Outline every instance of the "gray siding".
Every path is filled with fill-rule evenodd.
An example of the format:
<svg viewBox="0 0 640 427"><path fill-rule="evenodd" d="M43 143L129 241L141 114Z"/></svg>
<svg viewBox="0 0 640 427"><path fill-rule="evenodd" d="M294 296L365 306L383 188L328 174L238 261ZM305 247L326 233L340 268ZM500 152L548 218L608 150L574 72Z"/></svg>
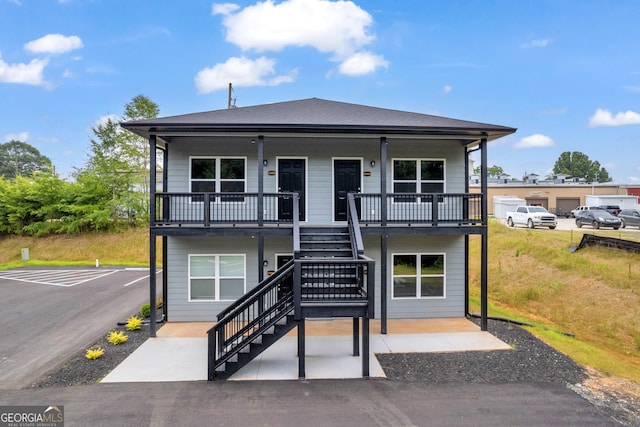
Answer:
<svg viewBox="0 0 640 427"><path fill-rule="evenodd" d="M217 313L226 307L229 303L228 301L188 301L188 294L189 279L188 266L189 254L246 254L246 290L250 289L257 284L257 240L246 237L232 236L234 237L222 236L209 238L191 237L169 237L167 244L168 253L167 272L167 282L168 286L167 305L169 321L214 321Z"/></svg>
<svg viewBox="0 0 640 427"><path fill-rule="evenodd" d="M331 224L333 220L333 179L332 160L336 158L362 159L362 171L369 171L371 175L362 177L362 193L380 193L380 178L379 139L338 140L330 143L328 139L307 138L279 140L273 137L265 137L265 159L269 162L265 169L264 184L264 192L271 193L277 192L277 158L306 158L306 222L310 224ZM251 138L237 138L193 140L172 144L169 155L168 178L168 192L189 192L189 156L239 156L247 158L247 192L257 192L257 145L251 143ZM387 178L388 187L386 191L391 192L393 184L391 162L393 158L432 158L445 159L446 175L445 191L451 193L460 193L465 191L464 151L459 145L449 142L389 139ZM426 203L423 207L428 218L430 208ZM376 160L376 166L370 167L370 160ZM276 175L269 175L268 171L274 171ZM391 210L390 218L394 217Z"/></svg>
<svg viewBox="0 0 640 427"><path fill-rule="evenodd" d="M362 177L362 193L380 193L380 176L379 139L333 139L308 137L282 139L266 136L265 141L265 159L269 162L265 169L264 192L277 192L277 159L283 157L306 158L307 224L333 224L333 182L332 159L339 158L362 159L362 172L369 171L371 175ZM265 272L276 269L275 255L291 253L292 245L290 238L265 237L265 259L269 262L267 267L257 265L257 240L246 237L168 237L168 291L167 300L169 321L213 321L220 310L227 306L229 302L188 302L188 254L223 254L237 253L246 255L246 289L257 285L258 269L263 267ZM390 236L388 243L388 265L391 266L391 255L398 252L411 253L437 252L446 254L446 299L392 300L389 288L388 318L458 317L464 315L464 238L460 236ZM193 138L173 141L169 149L168 182L167 192L189 192L189 156L241 156L247 158L247 192L257 192L257 145L251 143L251 137L235 138ZM431 158L446 159L446 178L445 191L449 193L464 193L466 178L464 171L464 148L450 141L445 142L398 139L388 138L387 192L392 192L391 160L395 158ZM367 237L365 241L366 254L376 260L376 317L380 318L380 238ZM392 270L389 266L387 281L390 287ZM376 160L376 166L370 167L370 160ZM276 175L270 176L268 171L275 171Z"/></svg>
<svg viewBox="0 0 640 427"><path fill-rule="evenodd" d="M464 316L464 237L456 236L429 237L423 236L390 236L388 242L388 274L387 281L389 288L387 294L388 318L428 318ZM188 254L228 254L237 253L246 255L246 286L248 291L258 283L258 268L264 268L266 278L267 271L276 269L276 254L291 254L292 243L290 238L280 237L265 237L265 258L268 262L267 267L257 266L257 244L255 239L234 236L214 238L185 237L168 239L169 262L167 266L168 282L168 294L167 301L170 321L214 321L218 312L227 306L229 302L216 302L188 301ZM392 253L446 253L446 269L445 298L409 299L391 299L392 276ZM381 297L380 284L380 238L365 238L366 255L376 260L376 275L375 306L376 318L380 318Z"/></svg>

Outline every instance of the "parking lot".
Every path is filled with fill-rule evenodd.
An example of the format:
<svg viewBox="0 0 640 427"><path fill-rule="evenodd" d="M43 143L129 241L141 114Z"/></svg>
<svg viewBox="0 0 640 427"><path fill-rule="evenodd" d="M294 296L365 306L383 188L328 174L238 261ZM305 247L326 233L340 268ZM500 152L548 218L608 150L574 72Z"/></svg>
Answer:
<svg viewBox="0 0 640 427"><path fill-rule="evenodd" d="M88 347L109 328L138 311L142 304L149 302L149 269L105 268L85 268L23 268L0 271L0 322L3 326L3 336L0 342L0 388L7 389L27 387L42 375L63 363L67 358ZM156 277L161 283L161 274ZM158 290L163 287L158 282Z"/></svg>
<svg viewBox="0 0 640 427"><path fill-rule="evenodd" d="M595 230L590 226L583 226L582 228L578 228L574 218L570 218L558 217L558 224L556 230L574 230L586 232L596 232L601 233L612 232L619 235L622 233L639 233L640 229L637 227L631 227L621 228L617 230L613 230L612 228L602 228ZM540 226L538 229L548 229L548 228ZM506 221L502 220L500 221L506 225ZM520 227L516 227L518 228L526 229L526 227Z"/></svg>

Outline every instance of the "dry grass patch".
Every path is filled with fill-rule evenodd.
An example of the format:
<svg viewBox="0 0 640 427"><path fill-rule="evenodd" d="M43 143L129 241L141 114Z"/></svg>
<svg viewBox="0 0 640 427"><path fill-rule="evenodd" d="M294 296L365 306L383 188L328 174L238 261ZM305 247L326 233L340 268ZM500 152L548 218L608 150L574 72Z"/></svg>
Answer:
<svg viewBox="0 0 640 427"><path fill-rule="evenodd" d="M90 265L95 264L95 260L99 259L101 265L149 265L149 231L145 228L132 228L122 232L106 233L93 233L74 235L58 235L42 237L8 236L0 236L0 265L13 266L33 264L46 265ZM29 248L31 263L22 263L21 258L21 248Z"/></svg>

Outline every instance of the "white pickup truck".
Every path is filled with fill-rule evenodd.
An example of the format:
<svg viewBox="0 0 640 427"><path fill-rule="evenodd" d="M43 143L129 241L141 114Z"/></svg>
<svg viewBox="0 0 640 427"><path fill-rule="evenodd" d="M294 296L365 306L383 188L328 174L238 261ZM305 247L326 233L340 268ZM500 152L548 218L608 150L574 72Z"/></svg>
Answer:
<svg viewBox="0 0 640 427"><path fill-rule="evenodd" d="M517 225L525 225L529 228L533 228L536 226L544 226L550 229L555 229L557 225L557 215L548 212L545 208L538 206L518 206L515 211L511 211L506 213L507 224L511 227L515 227Z"/></svg>

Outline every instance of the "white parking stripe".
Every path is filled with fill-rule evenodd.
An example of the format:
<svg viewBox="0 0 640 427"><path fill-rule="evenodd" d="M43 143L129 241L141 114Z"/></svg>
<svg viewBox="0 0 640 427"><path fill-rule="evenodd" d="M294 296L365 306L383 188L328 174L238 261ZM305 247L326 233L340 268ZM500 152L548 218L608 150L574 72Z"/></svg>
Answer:
<svg viewBox="0 0 640 427"><path fill-rule="evenodd" d="M0 279L5 279L31 283L66 287L70 287L104 277L122 270L9 270L7 271L0 271Z"/></svg>
<svg viewBox="0 0 640 427"><path fill-rule="evenodd" d="M150 275L146 275L146 276L139 278L128 283L122 286L124 287L128 287L128 286L140 281L146 279L150 277ZM155 273L158 274L162 272L162 270L159 270Z"/></svg>

